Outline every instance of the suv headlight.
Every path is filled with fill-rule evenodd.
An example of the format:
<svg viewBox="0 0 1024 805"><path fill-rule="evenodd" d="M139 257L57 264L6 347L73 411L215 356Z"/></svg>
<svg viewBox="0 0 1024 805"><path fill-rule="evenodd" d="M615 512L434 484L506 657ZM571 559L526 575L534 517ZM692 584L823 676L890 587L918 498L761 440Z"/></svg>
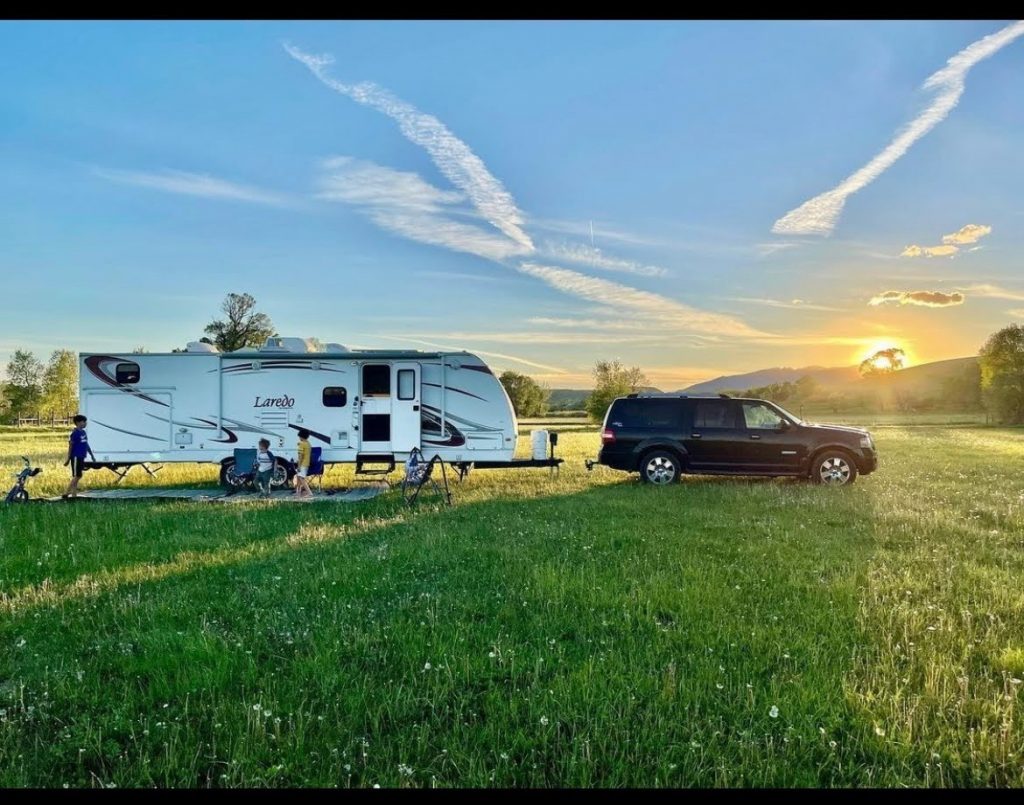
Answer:
<svg viewBox="0 0 1024 805"><path fill-rule="evenodd" d="M874 447L872 438L870 434L866 434L860 437L860 446L863 448L873 449Z"/></svg>

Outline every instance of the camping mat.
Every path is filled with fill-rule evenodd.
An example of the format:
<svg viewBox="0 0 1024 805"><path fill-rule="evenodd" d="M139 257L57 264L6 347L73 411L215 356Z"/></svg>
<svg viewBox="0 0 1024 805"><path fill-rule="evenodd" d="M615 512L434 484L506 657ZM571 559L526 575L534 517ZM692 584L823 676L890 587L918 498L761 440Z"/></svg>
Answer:
<svg viewBox="0 0 1024 805"><path fill-rule="evenodd" d="M81 491L78 499L85 500L173 499L180 500L231 502L251 502L261 500L256 493L248 492L228 494L223 490L215 488L196 489L182 488L121 488ZM277 490L271 493L271 500L275 502L336 502L349 503L372 499L388 489L384 484L327 492L315 492L313 499L298 499L292 490ZM43 499L49 502L64 502L60 496Z"/></svg>

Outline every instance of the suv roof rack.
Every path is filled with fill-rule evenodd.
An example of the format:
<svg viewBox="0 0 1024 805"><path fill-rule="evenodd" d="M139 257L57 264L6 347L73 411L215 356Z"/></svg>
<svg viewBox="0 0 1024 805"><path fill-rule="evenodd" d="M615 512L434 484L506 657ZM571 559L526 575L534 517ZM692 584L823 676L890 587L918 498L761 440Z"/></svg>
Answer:
<svg viewBox="0 0 1024 805"><path fill-rule="evenodd" d="M724 393L712 394L693 394L674 392L634 392L625 395L628 399L645 398L669 398L716 399L721 398L730 399L734 399L732 396Z"/></svg>

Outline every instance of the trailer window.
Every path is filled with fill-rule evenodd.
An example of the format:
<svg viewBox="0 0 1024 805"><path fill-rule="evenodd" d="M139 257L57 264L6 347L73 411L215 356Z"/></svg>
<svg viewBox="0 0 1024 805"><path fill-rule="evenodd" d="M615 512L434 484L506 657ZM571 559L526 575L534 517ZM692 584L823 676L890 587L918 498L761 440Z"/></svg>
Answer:
<svg viewBox="0 0 1024 805"><path fill-rule="evenodd" d="M324 407L345 407L347 400L347 390L343 387L325 387L322 393L322 402Z"/></svg>
<svg viewBox="0 0 1024 805"><path fill-rule="evenodd" d="M397 372L398 399L403 400L411 400L415 399L415 370L411 369L402 369Z"/></svg>
<svg viewBox="0 0 1024 805"><path fill-rule="evenodd" d="M117 364L115 371L115 375L117 383L129 383L133 384L139 382L141 374L139 365L135 363L126 362Z"/></svg>
<svg viewBox="0 0 1024 805"><path fill-rule="evenodd" d="M390 396L391 390L391 365L376 365L368 364L363 366L363 396Z"/></svg>

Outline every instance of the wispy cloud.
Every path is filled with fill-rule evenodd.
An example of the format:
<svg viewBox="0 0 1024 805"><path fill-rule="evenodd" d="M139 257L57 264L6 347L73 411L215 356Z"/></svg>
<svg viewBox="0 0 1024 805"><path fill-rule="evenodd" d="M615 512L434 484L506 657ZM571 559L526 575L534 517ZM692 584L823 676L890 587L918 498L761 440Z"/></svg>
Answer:
<svg viewBox="0 0 1024 805"><path fill-rule="evenodd" d="M1012 309L1008 311L1008 314L1016 318L1024 319L1024 308L1019 308L1017 309Z"/></svg>
<svg viewBox="0 0 1024 805"><path fill-rule="evenodd" d="M113 182L143 187L165 192L210 198L278 206L283 206L291 202L283 195L251 186L236 183L208 175L175 170L166 170L155 172L145 172L95 168L96 175Z"/></svg>
<svg viewBox="0 0 1024 805"><path fill-rule="evenodd" d="M992 227L988 225L967 224L956 232L943 236L942 241L945 244L953 244L962 245L975 243L992 232Z"/></svg>
<svg viewBox="0 0 1024 805"><path fill-rule="evenodd" d="M667 269L607 255L599 248L578 244L564 244L546 243L543 250L544 255L552 258L587 265L600 270L652 277L659 277L669 275Z"/></svg>
<svg viewBox="0 0 1024 805"><path fill-rule="evenodd" d="M492 229L455 219L451 216L480 220L476 211L465 206L466 197L459 192L440 189L427 182L416 173L400 171L347 157L334 157L323 162L324 173L318 180L318 198L346 203L357 207L370 217L378 226L412 240L480 256L495 261L531 251Z"/></svg>
<svg viewBox="0 0 1024 805"><path fill-rule="evenodd" d="M432 340L426 340L418 337L406 335L378 335L374 337L396 341L418 343L436 349L457 351L465 349L479 355L483 355L511 361L536 368L560 374L566 372L563 368L537 362L517 356L471 348L463 344L456 345L442 344Z"/></svg>
<svg viewBox="0 0 1024 805"><path fill-rule="evenodd" d="M518 270L536 278L559 290L599 304L614 304L626 315L644 315L663 325L671 325L679 330L741 336L762 335L735 317L699 310L651 292L641 290L599 278L591 277L569 269L542 265L530 262L523 262L518 265Z"/></svg>
<svg viewBox="0 0 1024 805"><path fill-rule="evenodd" d="M887 291L872 298L867 304L877 306L889 303L901 305L911 305L937 308L961 305L965 300L964 294L958 292L948 293L932 291Z"/></svg>
<svg viewBox="0 0 1024 805"><path fill-rule="evenodd" d="M1024 21L1019 21L975 42L949 59L946 66L929 77L922 86L926 90L937 90L934 99L924 111L903 128L885 148L863 167L842 181L838 186L807 201L775 222L771 231L782 234L806 234L829 235L836 226L847 198L870 184L909 150L911 146L948 116L958 103L964 91L966 75L975 64L991 56L1024 34Z"/></svg>
<svg viewBox="0 0 1024 805"><path fill-rule="evenodd" d="M373 83L346 84L328 76L326 68L334 62L333 56L308 54L286 43L285 48L291 56L308 67L315 76L328 87L384 114L396 121L405 137L426 150L442 174L467 196L473 205L485 219L522 248L533 250L532 240L523 229L524 220L511 195L471 149L434 116L426 114Z"/></svg>
<svg viewBox="0 0 1024 805"><path fill-rule="evenodd" d="M786 309L798 309L835 312L840 310L840 308L811 303L802 299L796 298L789 301L768 299L740 297L729 297L730 300L746 303Z"/></svg>
<svg viewBox="0 0 1024 805"><path fill-rule="evenodd" d="M921 246L913 244L907 246L901 253L901 257L933 257L954 256L958 251L958 247L954 245Z"/></svg>
<svg viewBox="0 0 1024 805"><path fill-rule="evenodd" d="M1024 293L1007 289L997 285L984 283L985 284L976 284L959 287L957 290L969 293L974 296L992 298L1013 301L1024 301Z"/></svg>
<svg viewBox="0 0 1024 805"><path fill-rule="evenodd" d="M312 56L290 45L285 45L288 54L308 67L317 78L331 88L394 119L407 139L425 149L443 174L461 193L454 193L434 187L418 176L344 158L327 163L331 174L321 181L320 196L359 206L381 227L418 241L476 254L535 278L560 291L600 305L612 304L632 315L643 315L679 332L698 332L749 337L764 335L734 317L703 311L653 293L566 269L526 262L517 265L509 262L511 257L537 253L533 241L523 228L523 216L512 197L472 151L438 120L372 83L348 85L327 76L326 67L334 62L331 56ZM596 248L576 247L563 257L601 269L654 276L662 269L606 255ZM475 217L492 223L504 237L452 217ZM472 210L460 206L465 198Z"/></svg>

